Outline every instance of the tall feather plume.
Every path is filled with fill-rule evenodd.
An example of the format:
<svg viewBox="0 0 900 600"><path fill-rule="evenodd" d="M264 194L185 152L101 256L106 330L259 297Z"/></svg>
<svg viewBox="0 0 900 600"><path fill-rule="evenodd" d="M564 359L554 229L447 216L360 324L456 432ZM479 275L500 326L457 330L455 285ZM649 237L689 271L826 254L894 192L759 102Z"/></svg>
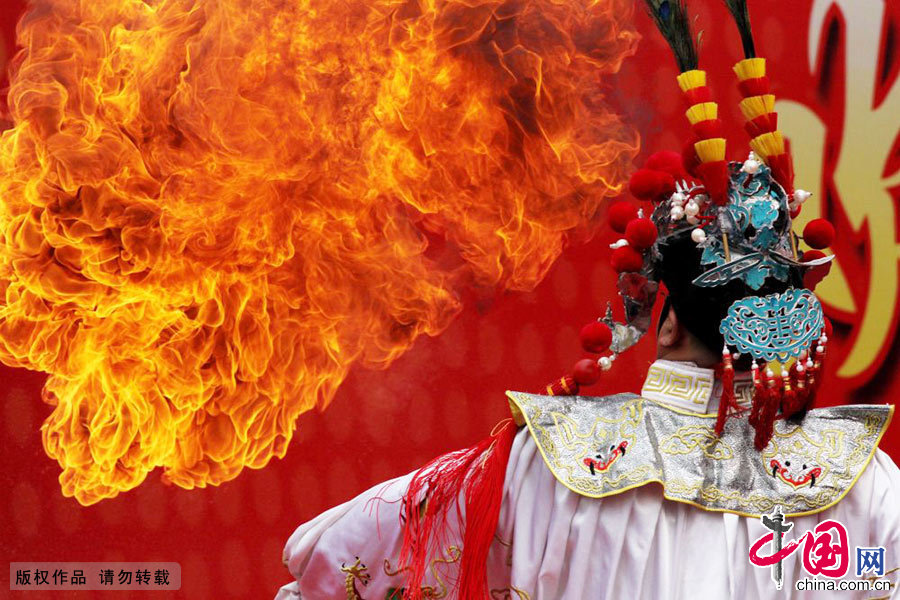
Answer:
<svg viewBox="0 0 900 600"><path fill-rule="evenodd" d="M752 33L749 12L747 4L747 0L723 0L728 9L731 13L739 30L742 42L745 58L752 58L756 57L755 48Z"/></svg>
<svg viewBox="0 0 900 600"><path fill-rule="evenodd" d="M650 14L662 34L665 38L673 52L681 72L689 71L697 68L698 62L696 45L691 33L690 24L685 0L645 0Z"/></svg>

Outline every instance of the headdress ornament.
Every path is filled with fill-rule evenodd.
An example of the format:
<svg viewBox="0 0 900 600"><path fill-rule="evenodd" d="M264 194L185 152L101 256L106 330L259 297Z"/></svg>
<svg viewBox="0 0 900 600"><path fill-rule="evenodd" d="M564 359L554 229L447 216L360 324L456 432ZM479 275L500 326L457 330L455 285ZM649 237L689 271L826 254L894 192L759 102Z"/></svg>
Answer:
<svg viewBox="0 0 900 600"><path fill-rule="evenodd" d="M724 0L738 27L745 55L733 68L742 97L740 104L752 150L745 161L726 161L726 143L718 108L708 84L706 72L698 68L698 56L685 0L645 0L652 18L672 50L680 71L676 81L684 99L691 134L681 154L663 151L652 155L630 180L630 192L644 207L622 200L609 208L611 226L624 237L612 245L611 263L618 274L618 291L624 303L625 320L616 322L609 307L605 316L582 329L581 340L585 351L610 354L577 362L571 373L547 386L547 394L570 395L599 379L601 371L609 369L617 355L635 344L648 329L659 281L667 283L674 304L677 297L722 294L731 302L717 329L725 340L720 368L724 390L715 431L720 434L728 417L741 412L733 393L734 362L742 355L751 357L756 391L749 417L757 431L756 446L761 450L772 436L772 423L779 412L788 418L809 408L821 377L829 324L811 287L825 275L832 257L817 251L831 244L835 229L822 218L807 224L802 239L791 227L809 193L795 188L792 158L778 124L764 58L756 56L746 0ZM691 274L689 281L677 282L671 267L673 253L679 261L697 261L683 270ZM798 249L800 239L815 249L801 255ZM781 363L781 376L776 376L767 363Z"/></svg>

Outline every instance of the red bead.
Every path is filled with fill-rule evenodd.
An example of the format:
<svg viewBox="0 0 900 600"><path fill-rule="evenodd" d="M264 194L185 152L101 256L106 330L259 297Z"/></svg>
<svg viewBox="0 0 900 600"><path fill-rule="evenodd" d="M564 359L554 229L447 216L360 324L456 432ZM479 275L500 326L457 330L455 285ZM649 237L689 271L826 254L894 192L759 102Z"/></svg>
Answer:
<svg viewBox="0 0 900 600"><path fill-rule="evenodd" d="M612 333L610 329L606 324L595 321L584 326L580 332L580 341L582 346L585 351L593 353L600 353L606 351L609 347L612 341Z"/></svg>
<svg viewBox="0 0 900 600"><path fill-rule="evenodd" d="M616 233L624 234L628 223L632 220L637 218L638 210L632 203L625 201L621 201L613 204L609 207L608 216L611 227Z"/></svg>
<svg viewBox="0 0 900 600"><path fill-rule="evenodd" d="M639 169L632 174L629 183L629 190L637 199L654 201L660 199L664 196L672 194L675 190L675 180L673 176L666 172L647 169Z"/></svg>
<svg viewBox="0 0 900 600"><path fill-rule="evenodd" d="M666 172L676 179L686 179L686 174L682 162L682 157L679 153L670 151L658 151L648 157L643 168L652 170Z"/></svg>
<svg viewBox="0 0 900 600"><path fill-rule="evenodd" d="M611 264L615 271L619 273L628 272L635 272L640 271L643 267L643 257L640 252L629 246L624 246L614 249L611 256Z"/></svg>
<svg viewBox="0 0 900 600"><path fill-rule="evenodd" d="M834 240L835 234L835 230L833 225L825 219L815 219L807 224L803 233L803 238L807 245L816 249L821 249L830 246Z"/></svg>
<svg viewBox="0 0 900 600"><path fill-rule="evenodd" d="M810 262L814 260L817 260L826 256L826 254L820 250L808 250L802 253L802 262Z"/></svg>
<svg viewBox="0 0 900 600"><path fill-rule="evenodd" d="M628 224L625 231L625 238L634 249L641 251L650 248L656 240L658 235L657 228L650 219L646 218L632 219Z"/></svg>
<svg viewBox="0 0 900 600"><path fill-rule="evenodd" d="M596 383L600 377L600 369L594 359L583 359L576 362L573 368L573 377L576 382L581 385L590 385Z"/></svg>

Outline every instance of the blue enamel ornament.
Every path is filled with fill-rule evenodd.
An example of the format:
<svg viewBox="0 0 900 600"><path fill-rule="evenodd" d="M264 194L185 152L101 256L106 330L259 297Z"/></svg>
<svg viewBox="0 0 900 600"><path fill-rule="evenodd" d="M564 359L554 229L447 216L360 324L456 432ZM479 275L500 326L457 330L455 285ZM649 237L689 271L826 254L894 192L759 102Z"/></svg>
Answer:
<svg viewBox="0 0 900 600"><path fill-rule="evenodd" d="M799 355L821 336L824 325L824 314L820 303L814 294L806 289L791 288L780 294L773 294L763 297L753 296L736 301L730 307L719 328L727 344L742 353L748 353L756 359L785 361Z"/></svg>

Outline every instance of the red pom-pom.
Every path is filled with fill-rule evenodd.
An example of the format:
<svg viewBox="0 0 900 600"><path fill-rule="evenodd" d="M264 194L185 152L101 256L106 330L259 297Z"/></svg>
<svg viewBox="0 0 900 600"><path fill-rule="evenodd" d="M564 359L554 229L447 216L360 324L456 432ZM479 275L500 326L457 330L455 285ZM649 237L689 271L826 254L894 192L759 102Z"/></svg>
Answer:
<svg viewBox="0 0 900 600"><path fill-rule="evenodd" d="M638 218L630 221L627 226L625 232L625 238L634 249L641 251L646 250L652 246L656 240L658 235L657 228L649 218Z"/></svg>
<svg viewBox="0 0 900 600"><path fill-rule="evenodd" d="M802 262L809 262L823 258L827 255L820 250L808 250L802 253Z"/></svg>
<svg viewBox="0 0 900 600"><path fill-rule="evenodd" d="M649 156L644 165L645 169L660 171L670 174L674 179L685 179L686 175L681 156L679 153L671 151L659 151Z"/></svg>
<svg viewBox="0 0 900 600"><path fill-rule="evenodd" d="M590 385L597 382L600 377L600 369L595 360L591 359L582 359L575 363L573 370L573 377L576 382L581 385Z"/></svg>
<svg viewBox="0 0 900 600"><path fill-rule="evenodd" d="M624 234L627 226L629 222L637 217L638 211L637 207L631 203L626 201L621 201L611 205L608 212L608 216L610 224L613 230L620 234Z"/></svg>
<svg viewBox="0 0 900 600"><path fill-rule="evenodd" d="M641 270L643 266L643 257L640 252L629 246L623 246L613 250L611 258L611 263L615 271L619 273L628 272L636 272Z"/></svg>
<svg viewBox="0 0 900 600"><path fill-rule="evenodd" d="M794 207L789 209L789 211L791 219L796 219L800 214L802 209L802 205L798 204L797 203Z"/></svg>
<svg viewBox="0 0 900 600"><path fill-rule="evenodd" d="M595 321L584 326L580 332L580 338L581 344L585 351L595 353L600 353L606 351L610 346L612 339L612 334L610 329L606 324Z"/></svg>
<svg viewBox="0 0 900 600"><path fill-rule="evenodd" d="M807 224L804 229L803 236L804 241L811 247L817 249L825 248L831 245L834 240L835 234L835 230L832 224L824 219L815 219Z"/></svg>
<svg viewBox="0 0 900 600"><path fill-rule="evenodd" d="M630 192L638 199L654 201L663 196L672 194L675 190L675 180L673 176L666 172L647 169L646 168L635 171L630 178L629 187Z"/></svg>

